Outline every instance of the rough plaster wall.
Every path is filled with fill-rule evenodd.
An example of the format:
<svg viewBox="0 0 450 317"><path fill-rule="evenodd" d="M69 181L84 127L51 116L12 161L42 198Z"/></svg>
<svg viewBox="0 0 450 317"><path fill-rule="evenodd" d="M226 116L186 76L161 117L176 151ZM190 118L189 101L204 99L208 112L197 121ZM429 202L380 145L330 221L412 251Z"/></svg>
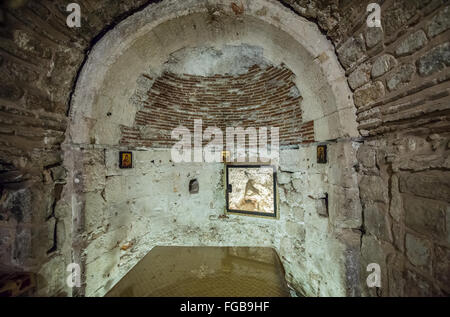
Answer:
<svg viewBox="0 0 450 317"><path fill-rule="evenodd" d="M340 205L335 205L340 199L341 191L357 185L337 164L332 166L314 164L315 147L303 147L297 150L285 150L281 152L278 183L278 193L280 197L280 219L265 219L234 215L224 215L225 203L223 164L186 163L176 164L171 163L170 149L134 151L134 169L119 169L117 165L118 149L91 148L84 155L90 157L84 168L97 172L88 174L83 181L86 187L84 212L85 218L86 296L102 296L134 265L156 245L269 246L277 249L285 266L288 280L299 293L310 296L348 296L346 270L349 266L342 254L353 248L359 248L359 234L352 231L361 221L361 214L356 213L343 228L337 228L332 223L347 210ZM346 163L346 157L354 151L351 145L332 144L330 148L332 162ZM318 216L318 210L324 207L317 202L328 191L331 203L329 218ZM189 194L189 181L195 178L199 181L199 194ZM356 195L350 203L358 204ZM348 245L349 237L356 245ZM346 239L340 240L336 238L344 235ZM348 184L341 184L345 178Z"/></svg>
<svg viewBox="0 0 450 317"><path fill-rule="evenodd" d="M255 128L259 129L263 127L267 128L269 132L271 127L279 127L279 142L281 146L303 143L310 143L314 141L314 121L302 122L302 112L301 104L302 98L298 89L295 85L295 75L284 65L272 66L265 62L266 66L254 64L249 67L246 72L239 75L225 75L203 76L188 74L178 75L166 71L160 76L156 78L152 72L141 74L137 80L135 92L130 99L131 105L138 109L134 122L129 126L120 126L121 132L120 144L129 147L156 147L160 148L171 147L178 141L171 136L173 130L182 126L194 132L194 120L202 120L202 127L217 127L225 133L227 127ZM171 66L172 71L184 72L184 63L177 67ZM107 116L114 116L111 109ZM223 64L218 64L219 73ZM223 52L217 48L216 52ZM244 55L243 62L247 62ZM109 130L115 128L114 124ZM208 142L205 138L204 143Z"/></svg>

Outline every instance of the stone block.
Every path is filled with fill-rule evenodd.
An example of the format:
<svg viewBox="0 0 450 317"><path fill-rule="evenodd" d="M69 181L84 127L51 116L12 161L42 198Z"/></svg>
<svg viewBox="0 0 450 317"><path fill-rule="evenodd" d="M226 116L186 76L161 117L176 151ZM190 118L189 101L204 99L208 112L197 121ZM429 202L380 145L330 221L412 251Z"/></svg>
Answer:
<svg viewBox="0 0 450 317"><path fill-rule="evenodd" d="M10 228L4 227L0 227L0 262L4 265L9 265L11 261L12 252L13 236L13 230Z"/></svg>
<svg viewBox="0 0 450 317"><path fill-rule="evenodd" d="M51 73L46 78L46 84L50 88L48 88L52 95L52 100L56 100L65 104L65 100L70 92L70 87L72 84L73 78L72 74L78 70L83 60L83 55L81 51L76 50L54 49L52 50L53 56L52 62L54 63ZM58 110L61 112L65 111L65 107L62 107ZM61 73L60 69L66 70Z"/></svg>
<svg viewBox="0 0 450 317"><path fill-rule="evenodd" d="M291 210L292 217L295 221L300 222L304 220L304 209L302 207L298 206L296 207L292 207Z"/></svg>
<svg viewBox="0 0 450 317"><path fill-rule="evenodd" d="M31 223L33 219L33 193L30 187L26 187L18 190L5 190L2 194L2 199L0 202L0 210L5 213L5 219L7 213L9 218L13 218L19 223Z"/></svg>
<svg viewBox="0 0 450 317"><path fill-rule="evenodd" d="M85 150L83 158L83 177L82 179L83 191L87 192L92 191L102 190L105 186L106 180L106 169L104 157L104 152L101 150Z"/></svg>
<svg viewBox="0 0 450 317"><path fill-rule="evenodd" d="M411 270L407 270L406 273L405 287L404 291L405 291L404 295L411 297L428 297L433 295L433 289L431 284L426 278L415 272Z"/></svg>
<svg viewBox="0 0 450 317"><path fill-rule="evenodd" d="M381 288L383 289L388 283L387 264L386 260L388 256L394 252L393 248L388 244L376 239L373 235L367 234L362 236L361 251L361 273L362 282L363 287L367 287L366 281L367 275L367 266L371 263L375 263L379 265L381 269Z"/></svg>
<svg viewBox="0 0 450 317"><path fill-rule="evenodd" d="M67 171L66 170L63 166L58 166L50 169L52 178L54 182L59 183L65 183L67 175Z"/></svg>
<svg viewBox="0 0 450 317"><path fill-rule="evenodd" d="M29 33L22 30L15 30L13 34L14 41L17 46L23 50L41 58L48 59L52 56L51 48L47 46L41 41L37 38Z"/></svg>
<svg viewBox="0 0 450 317"><path fill-rule="evenodd" d="M389 292L388 296L393 297L401 297L403 296L405 280L403 274L403 268L394 266L391 266L391 267L388 273L389 281Z"/></svg>
<svg viewBox="0 0 450 317"><path fill-rule="evenodd" d="M44 263L39 269L37 282L38 288L38 296L49 296L49 294L57 294L62 291L60 290L68 287L66 281L68 272L66 272L66 268L68 263L65 262L63 256L53 256L49 258L48 262ZM67 291L70 295L71 290L67 288Z"/></svg>
<svg viewBox="0 0 450 317"><path fill-rule="evenodd" d="M422 48L426 45L428 41L424 31L420 30L408 36L402 41L400 43L397 47L394 53L398 56L402 56L411 54L418 50Z"/></svg>
<svg viewBox="0 0 450 317"><path fill-rule="evenodd" d="M429 269L431 264L431 246L430 242L423 239L407 232L405 240L406 254L409 260L413 265L427 269Z"/></svg>
<svg viewBox="0 0 450 317"><path fill-rule="evenodd" d="M277 180L278 184L282 185L287 184L291 181L291 173L283 172L279 172L277 175Z"/></svg>
<svg viewBox="0 0 450 317"><path fill-rule="evenodd" d="M448 42L437 46L418 59L416 63L418 71L421 76L428 76L444 69L445 67L450 65L450 42Z"/></svg>
<svg viewBox="0 0 450 317"><path fill-rule="evenodd" d="M65 241L69 240L68 239L66 236L67 233L66 228L65 222L62 220L60 220L56 222L56 228L57 246L56 244L57 250L62 250L65 245Z"/></svg>
<svg viewBox="0 0 450 317"><path fill-rule="evenodd" d="M446 240L446 230L445 225L446 209L448 208L448 204L444 202L422 198L409 195L403 195L404 199L405 215L405 220L406 226L414 230Z"/></svg>
<svg viewBox="0 0 450 317"><path fill-rule="evenodd" d="M281 151L280 156L280 168L279 166L280 171L293 173L297 172L301 172L304 169L302 160L302 153L297 150L284 150L286 151Z"/></svg>
<svg viewBox="0 0 450 317"><path fill-rule="evenodd" d="M358 162L362 164L364 167L369 168L374 168L376 165L376 152L372 147L365 145L361 145L358 150L357 153L357 158Z"/></svg>
<svg viewBox="0 0 450 317"><path fill-rule="evenodd" d="M412 18L416 12L416 1L398 1L400 2L395 2L385 10L382 10L382 15L381 20L383 24L384 28L385 34L390 37L397 33L405 24L407 24L408 20Z"/></svg>
<svg viewBox="0 0 450 317"><path fill-rule="evenodd" d="M358 163L357 156L357 152L359 144L352 143L348 142L338 142L337 144L333 144L329 145L328 155L330 162L339 162L339 164L331 164L327 169L328 183L341 186L347 188L357 188L357 177L355 173L355 167Z"/></svg>
<svg viewBox="0 0 450 317"><path fill-rule="evenodd" d="M305 238L305 225L301 223L291 221L287 221L285 227L285 231L291 238L303 241Z"/></svg>
<svg viewBox="0 0 450 317"><path fill-rule="evenodd" d="M403 214L403 202L399 189L399 183L398 176L394 174L391 178L391 200L389 210L389 212L393 219L399 222Z"/></svg>
<svg viewBox="0 0 450 317"><path fill-rule="evenodd" d="M447 207L446 214L446 223L447 239L447 243L449 243L450 245L450 207Z"/></svg>
<svg viewBox="0 0 450 317"><path fill-rule="evenodd" d="M342 228L359 228L362 223L362 210L361 203L359 197L359 191L356 189L351 189L345 188L338 186L333 186L329 194L328 201L329 216L331 221L335 227Z"/></svg>
<svg viewBox="0 0 450 317"><path fill-rule="evenodd" d="M303 179L295 179L293 180L292 181L292 185L296 192L300 193L304 191L305 187L305 185Z"/></svg>
<svg viewBox="0 0 450 317"><path fill-rule="evenodd" d="M54 240L55 235L56 225L56 219L53 217L46 221L44 228L43 237L45 237L45 240L43 241L44 247L47 252L53 248L54 246L55 238Z"/></svg>
<svg viewBox="0 0 450 317"><path fill-rule="evenodd" d="M13 252L13 260L15 264L22 267L26 267L30 265L30 261L32 260L33 256L32 242L33 240L33 231L32 233L33 228L29 228L20 226L17 229L14 243Z"/></svg>
<svg viewBox="0 0 450 317"><path fill-rule="evenodd" d="M404 252L405 245L405 231L404 226L400 225L401 224L395 221L392 224L392 234L394 241L394 246L399 250L402 252Z"/></svg>
<svg viewBox="0 0 450 317"><path fill-rule="evenodd" d="M106 211L106 201L99 192L91 192L85 194L85 208L86 212L85 213L85 230L89 233L94 231L99 228L104 227L105 223Z"/></svg>

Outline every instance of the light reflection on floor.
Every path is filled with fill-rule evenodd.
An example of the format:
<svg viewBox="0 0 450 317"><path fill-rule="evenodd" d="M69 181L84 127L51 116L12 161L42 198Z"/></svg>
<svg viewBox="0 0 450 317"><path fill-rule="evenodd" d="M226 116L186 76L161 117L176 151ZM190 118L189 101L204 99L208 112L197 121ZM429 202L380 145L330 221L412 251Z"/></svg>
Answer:
<svg viewBox="0 0 450 317"><path fill-rule="evenodd" d="M275 250L271 248L249 247L155 247L129 272L111 290L106 296L111 297L166 297L170 296L177 297L286 297L291 296L284 277L284 270Z"/></svg>

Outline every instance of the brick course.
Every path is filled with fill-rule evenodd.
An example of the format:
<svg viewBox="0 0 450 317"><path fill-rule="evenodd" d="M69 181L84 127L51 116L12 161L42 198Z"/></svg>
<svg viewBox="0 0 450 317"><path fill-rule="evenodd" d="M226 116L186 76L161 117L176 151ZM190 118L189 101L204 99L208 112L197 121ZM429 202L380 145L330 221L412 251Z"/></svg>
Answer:
<svg viewBox="0 0 450 317"><path fill-rule="evenodd" d="M269 66L264 68L254 65L247 73L233 76L225 75L217 75L206 77L185 74L179 75L166 72L156 79L145 99L141 101L141 110L136 113L134 127L121 127L122 136L120 141L121 145L152 147L171 147L177 140L171 140L171 131L181 125L187 128L193 133L194 119L203 119L203 130L210 126L215 126L221 129L225 136L226 127L258 128L263 127L278 127L280 132L280 145L293 145L303 143L309 143L314 141L314 127L313 122L303 123L301 105L302 98L294 83L295 75L283 65L277 67ZM152 129L149 134L145 127Z"/></svg>

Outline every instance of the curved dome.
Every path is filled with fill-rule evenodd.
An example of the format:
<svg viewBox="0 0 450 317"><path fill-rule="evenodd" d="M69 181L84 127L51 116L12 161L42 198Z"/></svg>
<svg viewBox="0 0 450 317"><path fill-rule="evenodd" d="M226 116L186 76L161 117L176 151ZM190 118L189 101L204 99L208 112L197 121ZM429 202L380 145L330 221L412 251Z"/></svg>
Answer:
<svg viewBox="0 0 450 317"><path fill-rule="evenodd" d="M79 77L71 107L72 114L71 135L73 143L83 143L118 144L121 137L121 126L132 127L139 109L130 100L137 88L137 81L141 75L150 73L157 77L162 74L175 53L186 47L199 49L206 47L222 50L224 46L253 46L261 51L262 59L275 66L283 63L295 76L292 81L300 91L303 99L302 106L303 122L315 120L315 140L323 140L358 135L351 93L346 82L345 74L338 62L331 44L320 32L315 24L295 15L274 1L249 1L245 3L246 11L241 15L236 15L231 8L231 1L165 1L147 7L142 11L128 18L108 33L93 49ZM203 60L199 59L198 64L202 64Z"/></svg>

